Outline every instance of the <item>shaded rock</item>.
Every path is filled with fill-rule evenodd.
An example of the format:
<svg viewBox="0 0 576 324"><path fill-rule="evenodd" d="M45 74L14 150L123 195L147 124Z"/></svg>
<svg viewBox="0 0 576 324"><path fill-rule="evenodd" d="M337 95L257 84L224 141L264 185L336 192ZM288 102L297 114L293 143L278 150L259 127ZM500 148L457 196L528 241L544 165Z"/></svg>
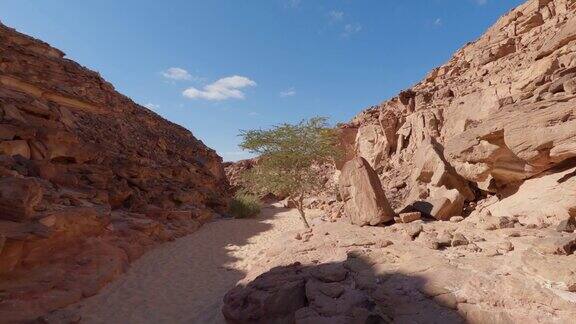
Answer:
<svg viewBox="0 0 576 324"><path fill-rule="evenodd" d="M31 154L30 148L26 140L15 140L13 141L6 141L0 142L0 154L4 154L12 156L18 155L30 160Z"/></svg>
<svg viewBox="0 0 576 324"><path fill-rule="evenodd" d="M31 217L34 213L34 209L42 199L44 190L35 179L27 178L6 177L4 178L0 178L0 219L18 221L22 221Z"/></svg>
<svg viewBox="0 0 576 324"><path fill-rule="evenodd" d="M570 255L576 251L576 236L572 235L572 236L549 237L543 238L537 241L535 248L538 252L545 254L558 255Z"/></svg>
<svg viewBox="0 0 576 324"><path fill-rule="evenodd" d="M557 225L556 230L559 232L572 232L576 231L576 208L574 208L570 210L570 214L571 216L567 219L562 221Z"/></svg>
<svg viewBox="0 0 576 324"><path fill-rule="evenodd" d="M312 275L317 279L324 282L338 282L343 281L346 277L348 270L344 268L343 264L328 264L324 265L321 265L313 269Z"/></svg>
<svg viewBox="0 0 576 324"><path fill-rule="evenodd" d="M449 190L445 187L441 187L439 188L433 188L429 197L424 201L419 201L412 204L413 207L423 213L431 216L439 220L449 220L453 216L460 215L463 210L465 199L463 195L456 189Z"/></svg>

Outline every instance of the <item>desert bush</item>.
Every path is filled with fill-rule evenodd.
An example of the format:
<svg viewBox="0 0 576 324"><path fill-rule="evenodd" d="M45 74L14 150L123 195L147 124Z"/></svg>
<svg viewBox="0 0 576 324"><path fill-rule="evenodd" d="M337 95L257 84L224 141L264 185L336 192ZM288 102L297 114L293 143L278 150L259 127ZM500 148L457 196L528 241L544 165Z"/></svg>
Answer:
<svg viewBox="0 0 576 324"><path fill-rule="evenodd" d="M232 216L236 218L249 218L257 216L260 212L260 202L257 196L247 193L237 193L234 197L230 203L229 207L229 211Z"/></svg>

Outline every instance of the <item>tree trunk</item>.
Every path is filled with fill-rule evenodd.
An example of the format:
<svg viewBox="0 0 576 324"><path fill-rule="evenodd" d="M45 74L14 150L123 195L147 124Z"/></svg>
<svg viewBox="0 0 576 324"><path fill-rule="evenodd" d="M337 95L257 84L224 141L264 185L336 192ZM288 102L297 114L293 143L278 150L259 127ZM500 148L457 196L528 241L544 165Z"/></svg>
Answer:
<svg viewBox="0 0 576 324"><path fill-rule="evenodd" d="M304 208L298 208L299 213L302 221L307 229L311 227L310 226L306 218L305 213L303 209Z"/></svg>
<svg viewBox="0 0 576 324"><path fill-rule="evenodd" d="M294 204L295 204L300 215L300 217L306 229L310 228L310 226L306 218L303 206L303 195L300 195L298 199L299 200L293 199L291 199Z"/></svg>

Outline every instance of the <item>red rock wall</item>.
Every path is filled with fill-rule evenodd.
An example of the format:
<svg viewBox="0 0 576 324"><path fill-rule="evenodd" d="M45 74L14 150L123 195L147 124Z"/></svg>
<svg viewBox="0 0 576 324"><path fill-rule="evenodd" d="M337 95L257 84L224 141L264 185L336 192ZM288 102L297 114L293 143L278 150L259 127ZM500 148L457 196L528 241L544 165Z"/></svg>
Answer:
<svg viewBox="0 0 576 324"><path fill-rule="evenodd" d="M125 269L127 262L136 258L147 248L161 242L193 231L227 205L227 185L220 157L184 128L169 122L115 91L113 87L96 73L64 57L62 52L40 41L21 34L0 24L0 289L3 293L0 308L0 319L28 319L95 293L98 289Z"/></svg>

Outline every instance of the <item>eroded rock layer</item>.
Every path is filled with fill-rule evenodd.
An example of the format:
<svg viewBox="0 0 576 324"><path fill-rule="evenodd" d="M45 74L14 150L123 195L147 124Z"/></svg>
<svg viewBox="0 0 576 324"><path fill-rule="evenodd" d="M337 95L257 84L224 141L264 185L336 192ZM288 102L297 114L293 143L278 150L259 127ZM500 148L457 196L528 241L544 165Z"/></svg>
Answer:
<svg viewBox="0 0 576 324"><path fill-rule="evenodd" d="M138 257L149 246L193 231L226 205L226 182L220 157L185 129L167 121L115 91L113 87L97 74L64 57L64 53L42 42L19 33L0 24L0 318L4 321L29 319L95 293L107 282L124 271L128 262Z"/></svg>
<svg viewBox="0 0 576 324"><path fill-rule="evenodd" d="M574 0L530 0L501 18L479 39L463 47L445 64L429 73L424 80L390 100L362 112L343 128L343 144L350 149L348 157L360 156L365 158L378 173L395 208L403 208L419 201L429 204L432 209L452 190L457 190L461 196L453 199L473 202L494 194L503 199L513 194L522 195L527 194L525 181L541 181L551 187L547 177L576 164L576 4ZM533 214L532 221L547 226L567 218L569 209L576 206L573 195L565 188L565 202L559 205L545 195L533 196L530 203L554 207L555 215L543 215L539 210ZM527 216L524 209L508 203L505 216ZM571 175L556 183L561 187L566 187ZM447 218L458 215L459 210L441 216Z"/></svg>

